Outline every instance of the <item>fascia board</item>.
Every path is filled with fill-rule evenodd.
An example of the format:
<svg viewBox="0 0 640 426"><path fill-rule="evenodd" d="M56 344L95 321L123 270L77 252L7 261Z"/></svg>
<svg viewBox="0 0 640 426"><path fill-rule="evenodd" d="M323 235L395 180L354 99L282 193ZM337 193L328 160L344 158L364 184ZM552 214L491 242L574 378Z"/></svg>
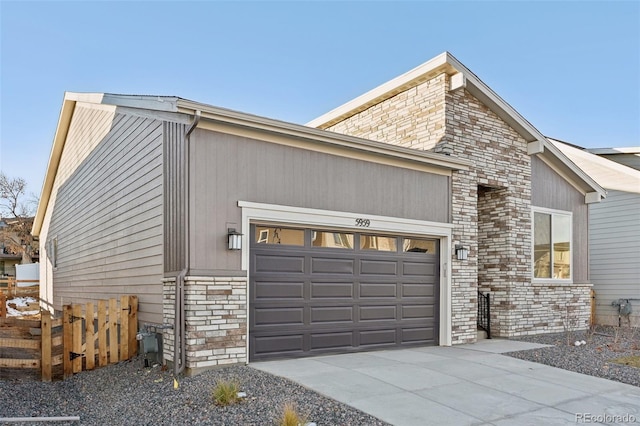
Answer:
<svg viewBox="0 0 640 426"><path fill-rule="evenodd" d="M452 170L468 170L472 162L455 158L450 158L442 154L420 151L388 144L336 133L295 124L242 113L230 110L218 108L181 99L178 103L178 112L192 114L196 111L201 111L202 119L258 130L311 141L322 144L327 144L359 151L364 151L401 159L407 161L423 163Z"/></svg>
<svg viewBox="0 0 640 426"><path fill-rule="evenodd" d="M586 184L585 192L596 192L600 194L602 198L606 198L606 190L572 161L558 148L552 143L545 138L544 140L545 144L545 152L538 155L547 156L549 151L561 164L553 163L558 166L563 167L572 173L579 179Z"/></svg>
<svg viewBox="0 0 640 426"><path fill-rule="evenodd" d="M48 162L47 169L41 190L38 206L32 227L31 233L35 237L39 236L55 179L60 159L63 149L75 107L77 101L85 102L90 101L94 102L101 100L101 94L96 93L88 94L82 94L71 92L65 92L65 93L53 142Z"/></svg>

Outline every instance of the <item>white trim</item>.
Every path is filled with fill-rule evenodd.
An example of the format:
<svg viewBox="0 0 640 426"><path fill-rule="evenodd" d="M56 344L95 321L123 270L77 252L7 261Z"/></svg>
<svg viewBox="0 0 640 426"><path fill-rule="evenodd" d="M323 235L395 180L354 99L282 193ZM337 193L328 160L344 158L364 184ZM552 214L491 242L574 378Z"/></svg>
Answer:
<svg viewBox="0 0 640 426"><path fill-rule="evenodd" d="M363 213L343 212L250 202L244 201L238 201L238 205L242 211L241 229L243 230L242 245L242 270L247 271L247 283L250 282L249 258L250 236L248 231L252 222L270 222L284 224L292 224L307 227L313 226L340 229L393 233L395 235L406 235L424 237L435 237L440 239L440 307L439 330L439 346L451 346L452 342L451 270L450 254L453 224L373 215ZM355 219L369 219L369 226L365 228L355 226ZM247 318L249 318L249 303L247 303ZM247 339L247 354L249 354L249 339ZM250 300L249 289L247 289L247 301Z"/></svg>
<svg viewBox="0 0 640 426"><path fill-rule="evenodd" d="M531 267L531 278L532 284L573 284L574 267L573 256L573 248L574 244L573 237L573 213L568 211L532 206L531 209ZM552 237L553 233L553 215L566 216L570 218L571 224L569 231L569 239L570 277L566 279L550 278L535 278L534 263L535 265L535 213L542 213L552 215L551 224L551 243L553 246L553 241ZM553 275L553 262L551 265L551 272ZM550 256L553 258L553 248Z"/></svg>

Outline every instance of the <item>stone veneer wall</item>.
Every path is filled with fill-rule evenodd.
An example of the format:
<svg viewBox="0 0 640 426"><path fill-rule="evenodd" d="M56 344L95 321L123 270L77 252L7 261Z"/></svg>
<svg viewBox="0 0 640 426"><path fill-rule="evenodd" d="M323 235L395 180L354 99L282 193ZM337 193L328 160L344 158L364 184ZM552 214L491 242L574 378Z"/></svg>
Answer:
<svg viewBox="0 0 640 426"><path fill-rule="evenodd" d="M247 362L247 277L187 277L185 281L186 355L186 367L189 374L199 370L221 365ZM163 288L164 318L165 322L174 324L175 279L165 280ZM165 330L163 346L164 360L173 362L174 330Z"/></svg>
<svg viewBox="0 0 640 426"><path fill-rule="evenodd" d="M452 327L454 344L474 341L476 337L477 288L492 291L492 331L498 336L512 336L562 330L569 308L571 317L582 326L588 312L588 285L540 285L531 283L531 159L527 152L527 142L492 111L465 90L448 91L449 79L444 73L411 89L394 96L333 126L329 130L398 145L444 153L473 161L475 165L468 171L454 172L452 178L452 205L453 241L470 247L469 259L460 263L451 252L452 276Z"/></svg>

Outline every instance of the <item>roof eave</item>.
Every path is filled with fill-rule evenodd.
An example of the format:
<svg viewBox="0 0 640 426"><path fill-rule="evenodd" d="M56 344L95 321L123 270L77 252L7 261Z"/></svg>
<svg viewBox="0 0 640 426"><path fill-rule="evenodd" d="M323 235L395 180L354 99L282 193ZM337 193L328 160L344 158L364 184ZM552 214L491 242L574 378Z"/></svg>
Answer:
<svg viewBox="0 0 640 426"><path fill-rule="evenodd" d="M547 161L582 182L580 189L585 194L596 191L602 198L606 195L606 191L571 161L559 150L548 141L545 136L541 133L519 113L450 53L444 52L431 60L398 77L393 79L331 111L307 123L307 125L324 129L361 111L408 88L443 72L451 75L462 73L465 80L465 88L472 95L482 102L504 121L521 135L526 142L539 142L543 148L538 154L544 156L554 156Z"/></svg>
<svg viewBox="0 0 640 426"><path fill-rule="evenodd" d="M178 103L178 112L190 114L200 111L203 119L216 121L231 125L240 126L312 141L317 143L335 145L358 151L365 151L413 162L423 163L451 170L468 170L472 163L470 161L446 156L447 155L416 150L341 134L296 124L248 114L182 99Z"/></svg>

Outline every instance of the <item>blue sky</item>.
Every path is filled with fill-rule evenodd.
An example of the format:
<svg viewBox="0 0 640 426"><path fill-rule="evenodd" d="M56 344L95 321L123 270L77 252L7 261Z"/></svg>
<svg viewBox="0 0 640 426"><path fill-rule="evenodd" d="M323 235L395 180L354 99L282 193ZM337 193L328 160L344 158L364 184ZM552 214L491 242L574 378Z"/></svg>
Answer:
<svg viewBox="0 0 640 426"><path fill-rule="evenodd" d="M171 95L250 113L302 124L448 50L545 135L587 147L640 146L640 2L541 1L465 2L319 2L171 2L165 1L115 2L0 1L0 165L5 174L27 178L29 192L40 193L64 91Z"/></svg>

